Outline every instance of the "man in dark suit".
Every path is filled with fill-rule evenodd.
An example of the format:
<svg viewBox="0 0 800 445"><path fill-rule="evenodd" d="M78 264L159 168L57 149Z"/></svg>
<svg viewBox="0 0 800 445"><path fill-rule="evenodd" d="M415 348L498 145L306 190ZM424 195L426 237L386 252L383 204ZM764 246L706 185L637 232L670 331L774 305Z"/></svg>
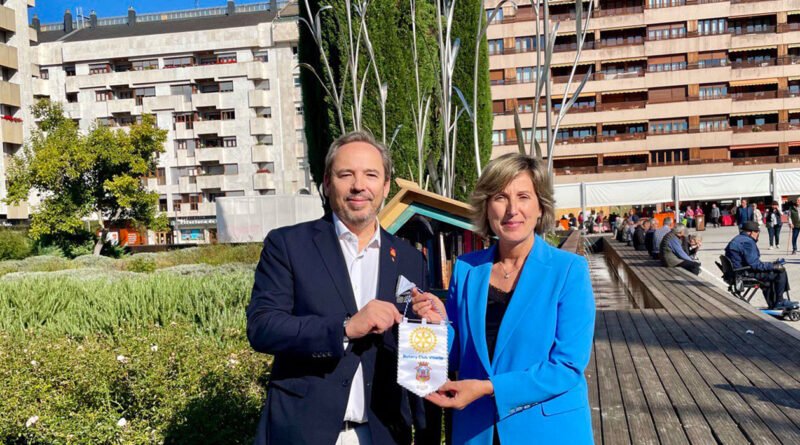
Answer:
<svg viewBox="0 0 800 445"><path fill-rule="evenodd" d="M740 230L742 230L744 224L749 221L753 221L753 212L752 207L748 206L748 202L746 199L742 199L741 204L736 210L736 216L737 224Z"/></svg>
<svg viewBox="0 0 800 445"><path fill-rule="evenodd" d="M403 305L397 305L395 294L396 283L400 274L426 289L426 267L421 254L407 243L397 239L380 228L376 215L389 192L391 163L387 150L366 133L352 132L334 141L326 158L324 187L332 212L319 220L271 231L265 240L247 313L247 334L253 349L274 355L268 395L256 437L256 445L349 444L357 445L410 444L412 422L418 428L417 443L426 442L422 401L397 385L397 338L395 324L402 320ZM439 440L439 424L431 425L430 441Z"/></svg>

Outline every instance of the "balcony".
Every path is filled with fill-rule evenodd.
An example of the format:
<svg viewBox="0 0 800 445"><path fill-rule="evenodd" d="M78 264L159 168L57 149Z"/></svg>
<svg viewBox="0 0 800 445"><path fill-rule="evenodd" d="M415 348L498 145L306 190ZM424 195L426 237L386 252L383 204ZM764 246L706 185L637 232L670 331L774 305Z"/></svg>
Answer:
<svg viewBox="0 0 800 445"><path fill-rule="evenodd" d="M29 27L28 28L28 37L30 42L34 43L38 43L38 33L35 28Z"/></svg>
<svg viewBox="0 0 800 445"><path fill-rule="evenodd" d="M216 120L196 121L193 123L195 135L212 134L216 134L220 136L230 136L236 134L235 130L236 122L233 118L229 120Z"/></svg>
<svg viewBox="0 0 800 445"><path fill-rule="evenodd" d="M2 119L0 122L0 131L2 134L3 143L9 143L21 145L24 141L23 132L23 126L22 122L18 122Z"/></svg>
<svg viewBox="0 0 800 445"><path fill-rule="evenodd" d="M649 102L645 101L631 101L629 102L620 102L604 103L596 105L597 111L611 111L631 109L636 109L645 108ZM571 114L572 110L569 111Z"/></svg>
<svg viewBox="0 0 800 445"><path fill-rule="evenodd" d="M597 135L597 142L613 142L633 140L642 140L646 139L646 133L622 133L614 135Z"/></svg>
<svg viewBox="0 0 800 445"><path fill-rule="evenodd" d="M234 154L232 151L236 148L216 147L210 147L208 148L199 148L195 149L196 160L199 162L211 162L215 161L222 164L229 163L235 163L235 159L232 159Z"/></svg>
<svg viewBox="0 0 800 445"><path fill-rule="evenodd" d="M213 189L223 189L225 184L225 174L216 174L214 175L202 175L196 176L197 186L200 190Z"/></svg>
<svg viewBox="0 0 800 445"><path fill-rule="evenodd" d="M593 174L598 173L598 166L584 166L582 167L570 167L554 168L555 174L560 176L569 175Z"/></svg>
<svg viewBox="0 0 800 445"><path fill-rule="evenodd" d="M18 61L18 52L17 48L4 44L0 44L0 66L2 66L16 70L20 69L19 68Z"/></svg>
<svg viewBox="0 0 800 445"><path fill-rule="evenodd" d="M175 217L205 216L216 216L216 204L212 202L201 202L199 203L176 203L176 209L173 213Z"/></svg>
<svg viewBox="0 0 800 445"><path fill-rule="evenodd" d="M253 189L257 190L277 189L275 182L273 173L262 172L254 174L253 181Z"/></svg>
<svg viewBox="0 0 800 445"><path fill-rule="evenodd" d="M184 149L175 149L176 166L193 166L197 165L196 155L196 151L191 151Z"/></svg>
<svg viewBox="0 0 800 445"><path fill-rule="evenodd" d="M178 182L178 192L182 194L187 194L198 193L199 191L196 180L197 176L180 176Z"/></svg>
<svg viewBox="0 0 800 445"><path fill-rule="evenodd" d="M185 112L192 111L192 103L189 97L180 95L170 95L166 96L159 96L143 97L143 111L149 113L165 110L173 110L177 112Z"/></svg>
<svg viewBox="0 0 800 445"><path fill-rule="evenodd" d="M253 108L260 107L269 107L272 101L270 99L270 92L266 90L253 90L248 92L249 106Z"/></svg>
<svg viewBox="0 0 800 445"><path fill-rule="evenodd" d="M276 158L273 147L274 146L262 145L261 144L252 146L252 163L259 163L274 162Z"/></svg>
<svg viewBox="0 0 800 445"><path fill-rule="evenodd" d="M270 119L266 118L251 118L250 121L250 135L266 135L271 134L271 130Z"/></svg>
<svg viewBox="0 0 800 445"><path fill-rule="evenodd" d="M195 122L177 122L174 124L174 128L175 135L174 139L195 139L195 134L193 129L193 125ZM190 123L192 125L186 125Z"/></svg>
<svg viewBox="0 0 800 445"><path fill-rule="evenodd" d="M752 157L731 158L733 165L752 165L771 164L778 163L778 156L754 156Z"/></svg>
<svg viewBox="0 0 800 445"><path fill-rule="evenodd" d="M30 211L29 206L27 202L22 202L17 205L6 205L6 218L10 220L25 220L29 218Z"/></svg>
<svg viewBox="0 0 800 445"><path fill-rule="evenodd" d="M113 114L126 113L132 113L138 109L135 103L135 99L118 99L116 100L110 100L106 102L106 106L109 113Z"/></svg>
<svg viewBox="0 0 800 445"><path fill-rule="evenodd" d="M633 164L622 164L604 165L598 167L598 173L623 172L646 171L648 166L646 163L637 163Z"/></svg>
<svg viewBox="0 0 800 445"><path fill-rule="evenodd" d="M628 15L640 14L644 12L644 6L632 6L634 7L629 7L606 9L598 9L593 12L593 16L599 18L604 17L608 17Z"/></svg>
<svg viewBox="0 0 800 445"><path fill-rule="evenodd" d="M15 14L14 10L9 7L5 6L0 6L0 29L16 33L17 31L16 27Z"/></svg>
<svg viewBox="0 0 800 445"><path fill-rule="evenodd" d="M769 131L778 131L778 124L774 123L769 124L755 125L735 126L731 126L732 131L735 133L755 133Z"/></svg>
<svg viewBox="0 0 800 445"><path fill-rule="evenodd" d="M21 107L20 88L18 84L11 83L3 81L0 81L0 103L11 106L16 107Z"/></svg>

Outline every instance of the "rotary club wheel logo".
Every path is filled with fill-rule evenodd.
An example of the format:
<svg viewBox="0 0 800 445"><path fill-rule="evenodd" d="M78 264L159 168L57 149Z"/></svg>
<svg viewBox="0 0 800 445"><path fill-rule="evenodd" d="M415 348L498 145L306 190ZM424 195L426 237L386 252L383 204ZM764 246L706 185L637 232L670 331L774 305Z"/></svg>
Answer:
<svg viewBox="0 0 800 445"><path fill-rule="evenodd" d="M437 341L436 335L434 333L430 328L420 327L415 329L411 332L409 340L412 347L417 353L426 353L430 352L435 348Z"/></svg>

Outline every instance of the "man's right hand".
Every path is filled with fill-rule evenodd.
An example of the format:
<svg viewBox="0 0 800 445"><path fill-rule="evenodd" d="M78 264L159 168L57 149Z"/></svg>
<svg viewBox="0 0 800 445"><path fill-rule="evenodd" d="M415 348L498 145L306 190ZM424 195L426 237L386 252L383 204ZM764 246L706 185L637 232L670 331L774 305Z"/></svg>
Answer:
<svg viewBox="0 0 800 445"><path fill-rule="evenodd" d="M345 329L345 335L350 339L358 339L370 334L381 334L391 328L396 324L402 321L402 316L393 303L377 300L372 300L353 316L348 322Z"/></svg>

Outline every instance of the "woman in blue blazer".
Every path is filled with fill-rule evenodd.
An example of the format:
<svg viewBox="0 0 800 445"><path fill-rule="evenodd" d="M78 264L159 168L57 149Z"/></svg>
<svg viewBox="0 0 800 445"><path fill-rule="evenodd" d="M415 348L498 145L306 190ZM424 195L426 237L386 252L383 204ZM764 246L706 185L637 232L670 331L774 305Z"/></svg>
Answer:
<svg viewBox="0 0 800 445"><path fill-rule="evenodd" d="M453 443L482 445L503 444L592 444L593 440L587 387L584 370L590 358L593 337L595 308L587 264L584 258L549 246L539 235L555 225L552 182L542 162L522 154L509 154L492 161L485 169L472 196L475 226L480 234L499 238L494 247L460 256L455 265L446 307L431 294L414 293L414 311L431 321L439 321L445 310L452 327L450 334L450 367L458 372L458 380L447 383L427 399L439 406L456 409L453 416Z"/></svg>

